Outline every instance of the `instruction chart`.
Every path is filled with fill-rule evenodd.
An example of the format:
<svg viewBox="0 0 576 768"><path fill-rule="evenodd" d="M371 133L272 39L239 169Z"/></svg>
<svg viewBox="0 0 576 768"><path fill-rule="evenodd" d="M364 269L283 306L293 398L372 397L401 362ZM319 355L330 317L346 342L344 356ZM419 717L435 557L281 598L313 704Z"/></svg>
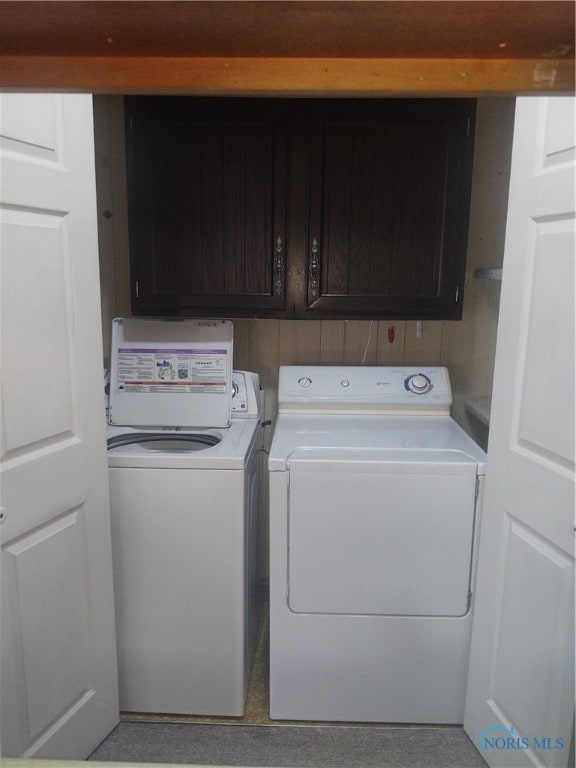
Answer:
<svg viewBox="0 0 576 768"><path fill-rule="evenodd" d="M211 349L191 348L174 349L152 348L118 348L117 391L129 393L206 393L221 394L226 392L227 349L215 348Z"/></svg>

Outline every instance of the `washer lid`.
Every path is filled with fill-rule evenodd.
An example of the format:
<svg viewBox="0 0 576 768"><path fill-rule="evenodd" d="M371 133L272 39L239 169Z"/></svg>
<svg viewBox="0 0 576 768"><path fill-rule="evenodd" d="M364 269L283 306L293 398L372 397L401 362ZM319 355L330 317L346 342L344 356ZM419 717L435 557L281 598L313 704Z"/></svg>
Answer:
<svg viewBox="0 0 576 768"><path fill-rule="evenodd" d="M112 345L109 422L114 425L202 427L229 427L231 414L233 326L230 320L152 320L137 318L115 318L112 325Z"/></svg>

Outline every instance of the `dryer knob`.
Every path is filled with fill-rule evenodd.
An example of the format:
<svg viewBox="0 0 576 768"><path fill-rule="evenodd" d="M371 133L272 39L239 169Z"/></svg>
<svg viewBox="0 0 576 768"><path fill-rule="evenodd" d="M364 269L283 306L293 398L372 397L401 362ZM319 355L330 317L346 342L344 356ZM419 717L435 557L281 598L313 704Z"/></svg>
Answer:
<svg viewBox="0 0 576 768"><path fill-rule="evenodd" d="M431 383L429 379L425 375L421 374L417 374L412 376L408 378L408 389L412 392L416 394L424 394L428 392L431 387Z"/></svg>
<svg viewBox="0 0 576 768"><path fill-rule="evenodd" d="M298 381L298 382L302 388L307 388L311 386L312 380L308 377L301 377Z"/></svg>

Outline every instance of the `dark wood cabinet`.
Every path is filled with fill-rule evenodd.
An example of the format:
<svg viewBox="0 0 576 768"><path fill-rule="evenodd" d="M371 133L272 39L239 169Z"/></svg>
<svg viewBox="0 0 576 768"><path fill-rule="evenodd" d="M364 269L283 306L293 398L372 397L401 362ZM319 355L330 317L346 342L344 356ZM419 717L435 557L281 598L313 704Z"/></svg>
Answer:
<svg viewBox="0 0 576 768"><path fill-rule="evenodd" d="M390 100L373 102L324 102L314 109L311 124L311 162L306 301L306 313L335 316L417 318L456 318L461 316L473 143L474 102L451 100Z"/></svg>
<svg viewBox="0 0 576 768"><path fill-rule="evenodd" d="M167 315L255 313L259 311L284 311L285 269L287 105L256 101L249 104L232 100L220 100L126 97L127 151L133 312L137 314Z"/></svg>
<svg viewBox="0 0 576 768"><path fill-rule="evenodd" d="M469 208L475 105L474 100L281 100L189 99L130 97L126 99L133 304L135 314L186 315L214 314L313 318L408 318L457 319L461 316Z"/></svg>

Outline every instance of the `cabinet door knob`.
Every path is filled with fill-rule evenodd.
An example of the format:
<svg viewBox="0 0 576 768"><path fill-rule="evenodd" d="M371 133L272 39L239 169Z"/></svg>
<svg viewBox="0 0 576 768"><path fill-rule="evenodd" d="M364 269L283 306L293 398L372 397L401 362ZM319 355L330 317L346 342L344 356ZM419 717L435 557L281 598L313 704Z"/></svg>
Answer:
<svg viewBox="0 0 576 768"><path fill-rule="evenodd" d="M284 288L284 245L282 237L278 236L275 243L274 254L274 291L276 296L282 295Z"/></svg>
<svg viewBox="0 0 576 768"><path fill-rule="evenodd" d="M311 299L314 300L318 298L320 269L319 246L318 240L315 236L312 241L311 252L311 257L309 267L309 290Z"/></svg>

